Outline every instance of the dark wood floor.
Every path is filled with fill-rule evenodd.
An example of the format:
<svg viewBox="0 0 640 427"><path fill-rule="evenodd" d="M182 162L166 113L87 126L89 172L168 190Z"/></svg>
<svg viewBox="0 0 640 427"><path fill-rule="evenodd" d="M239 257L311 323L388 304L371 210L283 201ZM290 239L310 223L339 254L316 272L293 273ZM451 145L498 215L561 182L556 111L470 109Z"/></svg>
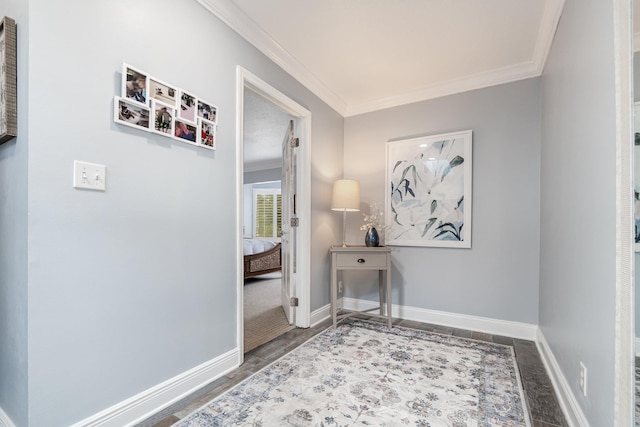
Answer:
<svg viewBox="0 0 640 427"><path fill-rule="evenodd" d="M564 427L568 426L560 407L551 382L546 372L535 342L495 335L406 320L396 319L394 325L486 341L512 346L515 350L516 358L525 394L526 401L533 427ZM261 369L308 340L331 325L330 319L310 329L294 329L275 339L245 354L245 361L242 366L183 399L150 418L140 423L135 427L164 427L172 425Z"/></svg>

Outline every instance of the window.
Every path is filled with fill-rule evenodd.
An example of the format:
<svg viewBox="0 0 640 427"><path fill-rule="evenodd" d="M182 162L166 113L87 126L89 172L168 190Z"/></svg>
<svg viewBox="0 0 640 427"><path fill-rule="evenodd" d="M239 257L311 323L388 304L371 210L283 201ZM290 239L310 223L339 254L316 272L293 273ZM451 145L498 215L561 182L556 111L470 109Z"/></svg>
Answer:
<svg viewBox="0 0 640 427"><path fill-rule="evenodd" d="M282 213L282 198L280 189L254 189L253 199L254 209L254 238L281 238Z"/></svg>

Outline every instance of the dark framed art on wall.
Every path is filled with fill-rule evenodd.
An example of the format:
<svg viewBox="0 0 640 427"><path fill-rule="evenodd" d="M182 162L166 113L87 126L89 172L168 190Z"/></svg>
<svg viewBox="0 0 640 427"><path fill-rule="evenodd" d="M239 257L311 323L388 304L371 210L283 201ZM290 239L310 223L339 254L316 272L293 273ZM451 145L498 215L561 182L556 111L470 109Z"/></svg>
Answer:
<svg viewBox="0 0 640 427"><path fill-rule="evenodd" d="M17 136L17 61L16 38L16 24L14 19L5 16L0 22L0 144L5 142Z"/></svg>

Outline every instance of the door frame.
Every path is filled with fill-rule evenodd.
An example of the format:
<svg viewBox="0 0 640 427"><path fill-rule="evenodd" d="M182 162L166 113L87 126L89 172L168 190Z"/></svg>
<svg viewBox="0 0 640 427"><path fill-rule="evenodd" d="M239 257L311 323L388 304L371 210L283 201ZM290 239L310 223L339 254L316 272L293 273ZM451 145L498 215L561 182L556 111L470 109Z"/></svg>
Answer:
<svg viewBox="0 0 640 427"><path fill-rule="evenodd" d="M297 168L296 181L297 195L296 200L297 214L300 224L296 233L296 285L294 291L298 301L298 306L295 310L295 327L306 328L310 326L310 263L311 181L311 112L307 109L241 66L237 66L236 109L236 187L237 271L237 340L239 364L244 362L244 341L243 292L244 288L243 273L243 234L242 230L244 210L243 201L243 157L244 91L247 87L295 118L297 136L300 140L300 145L297 149Z"/></svg>

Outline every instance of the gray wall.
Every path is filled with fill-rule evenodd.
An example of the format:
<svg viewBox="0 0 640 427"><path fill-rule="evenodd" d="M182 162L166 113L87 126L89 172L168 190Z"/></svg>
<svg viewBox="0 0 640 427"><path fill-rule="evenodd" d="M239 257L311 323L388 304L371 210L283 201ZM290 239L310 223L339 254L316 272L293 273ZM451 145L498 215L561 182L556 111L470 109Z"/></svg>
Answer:
<svg viewBox="0 0 640 427"><path fill-rule="evenodd" d="M393 283L394 303L428 309L536 324L538 319L539 194L540 112L539 79L531 79L348 118L345 123L345 176L360 179L363 207L374 202L384 202L385 180L385 146L389 139L472 129L473 133L473 174L472 249L393 247ZM358 228L362 223L362 215L349 215L348 242L362 243L365 233ZM375 290L369 287L368 292L356 296L370 298L375 296Z"/></svg>
<svg viewBox="0 0 640 427"><path fill-rule="evenodd" d="M591 425L596 426L611 425L614 415L614 369L616 241L615 197L616 158L613 2L587 2L567 0L542 79L541 225L540 304L540 327L562 371ZM588 371L589 399L584 399L579 389L579 361L584 363Z"/></svg>
<svg viewBox="0 0 640 427"><path fill-rule="evenodd" d="M28 342L27 331L28 263L27 206L28 129L27 125L28 101L28 57L26 49L20 49L18 55L18 137L0 145L0 408L19 426L27 426L27 356ZM12 1L2 0L0 6L3 14L17 20L17 37L19 45L28 45L29 25L27 17L28 3L24 1Z"/></svg>
<svg viewBox="0 0 640 427"><path fill-rule="evenodd" d="M272 181L280 181L282 177L282 168L276 168L272 169L249 172L244 172L244 183L246 184L263 182Z"/></svg>
<svg viewBox="0 0 640 427"><path fill-rule="evenodd" d="M21 57L29 56L28 73L21 81L30 85L28 117L29 166L26 172L26 141L0 148L2 174L16 175L18 182L0 184L0 194L18 207L3 202L2 229L2 263L11 267L2 271L2 304L13 306L2 314L11 317L2 326L0 404L19 427L26 426L26 376L28 372L28 414L30 426L68 426L236 347L236 272L231 266L236 264L236 179L235 116L236 66L240 64L312 111L312 310L326 303L328 292L327 248L332 242L338 219L327 214L332 181L342 176L342 166L333 161L342 155L343 118L193 1L123 1L100 2L32 0L19 25L29 22L30 33L21 39ZM217 151L208 151L112 123L113 95L120 93L121 65L123 60L165 81L185 88L220 106ZM75 191L71 186L73 159L99 163L107 166L107 192ZM15 326L18 337L6 336L6 325ZM25 361L27 319L29 359ZM30 241L27 252L25 220ZM28 285L28 320L25 306Z"/></svg>

